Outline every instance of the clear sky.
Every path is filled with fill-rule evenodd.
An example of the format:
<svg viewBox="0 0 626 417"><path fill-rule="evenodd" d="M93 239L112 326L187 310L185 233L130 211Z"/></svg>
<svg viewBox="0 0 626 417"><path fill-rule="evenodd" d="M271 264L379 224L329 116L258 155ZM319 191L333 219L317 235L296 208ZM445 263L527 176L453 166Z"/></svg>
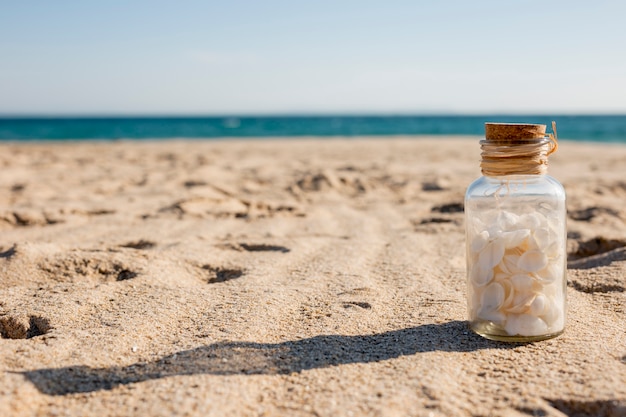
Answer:
<svg viewBox="0 0 626 417"><path fill-rule="evenodd" d="M156 1L127 1L0 0L0 114L150 114L465 113L626 113L626 1L480 1L392 0L276 1L272 0Z"/></svg>

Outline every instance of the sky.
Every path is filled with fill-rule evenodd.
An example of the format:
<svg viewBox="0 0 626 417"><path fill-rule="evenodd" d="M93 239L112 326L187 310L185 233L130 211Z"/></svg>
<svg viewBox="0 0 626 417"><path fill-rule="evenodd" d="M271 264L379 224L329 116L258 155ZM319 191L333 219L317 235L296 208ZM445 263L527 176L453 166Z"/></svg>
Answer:
<svg viewBox="0 0 626 417"><path fill-rule="evenodd" d="M231 0L207 1L62 1L26 1L0 0L0 115L113 115L354 114L611 113L626 114L626 1L437 1L433 0L385 1L352 0L318 1Z"/></svg>

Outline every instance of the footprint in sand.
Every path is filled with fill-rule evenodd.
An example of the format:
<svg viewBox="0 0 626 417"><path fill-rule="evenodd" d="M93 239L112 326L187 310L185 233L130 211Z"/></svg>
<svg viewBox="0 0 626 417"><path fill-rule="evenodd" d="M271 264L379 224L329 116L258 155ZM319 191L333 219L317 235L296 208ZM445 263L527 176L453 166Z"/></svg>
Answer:
<svg viewBox="0 0 626 417"><path fill-rule="evenodd" d="M286 253L290 252L290 249L284 246L268 244L260 243L224 243L216 246L222 249L227 249L239 251L254 252L277 252Z"/></svg>
<svg viewBox="0 0 626 417"><path fill-rule="evenodd" d="M579 221L590 221L598 216L607 215L615 217L619 217L619 212L613 209L605 207L598 207L594 206L583 209L577 210L572 210L568 211L568 215L572 220Z"/></svg>
<svg viewBox="0 0 626 417"><path fill-rule="evenodd" d="M239 278L243 276L245 272L243 269L235 268L216 267L211 265L203 265L201 269L208 272L207 283L212 284L216 283L220 283Z"/></svg>
<svg viewBox="0 0 626 417"><path fill-rule="evenodd" d="M451 187L452 183L450 180L442 178L434 178L423 181L421 185L422 191L429 192L433 192L449 190Z"/></svg>
<svg viewBox="0 0 626 417"><path fill-rule="evenodd" d="M16 211L0 213L0 223L4 223L14 227L46 226L64 222L63 220L40 210L28 209L21 209Z"/></svg>
<svg viewBox="0 0 626 417"><path fill-rule="evenodd" d="M372 305L371 304L367 302L355 301L351 301L347 302L344 302L343 305L344 308L350 308L357 307L363 309L371 309Z"/></svg>
<svg viewBox="0 0 626 417"><path fill-rule="evenodd" d="M153 249L156 245L156 243L148 240L141 239L137 241L133 241L120 245L120 247L133 249L140 250Z"/></svg>
<svg viewBox="0 0 626 417"><path fill-rule="evenodd" d="M334 190L341 194L354 197L372 190L376 185L374 181L358 172L350 171L335 172L330 170L325 170L321 172L309 172L305 173L292 184L288 189L291 193L297 197L301 197L306 194L311 193L316 193L321 191Z"/></svg>
<svg viewBox="0 0 626 417"><path fill-rule="evenodd" d="M455 202L451 203L443 204L432 207L431 211L433 212L442 213L463 213L464 211L464 203L462 202Z"/></svg>
<svg viewBox="0 0 626 417"><path fill-rule="evenodd" d="M347 300L341 302L343 308L372 309L372 304L368 302L364 301L354 301L354 298L365 298L369 296L374 296L376 293L376 291L370 288L366 287L359 287L339 293L338 296L346 298L353 298L353 300Z"/></svg>
<svg viewBox="0 0 626 417"><path fill-rule="evenodd" d="M0 315L0 337L8 339L28 339L48 333L52 328L48 319L40 316L35 316L25 317L5 315L5 316Z"/></svg>
<svg viewBox="0 0 626 417"><path fill-rule="evenodd" d="M607 239L601 236L585 241L578 241L578 246L576 250L569 253L568 269L571 271L569 278L569 285L578 291L589 293L598 293L621 292L626 291L623 280L622 274L618 271L612 272L612 263L626 260L626 240ZM601 272L597 269L603 267L607 268Z"/></svg>
<svg viewBox="0 0 626 417"><path fill-rule="evenodd" d="M588 416L603 417L622 416L626 415L626 400L603 400L587 401L556 399L547 399L551 406L568 416Z"/></svg>
<svg viewBox="0 0 626 417"><path fill-rule="evenodd" d="M436 231L436 225L450 224L452 226L458 226L462 224L462 217L457 214L464 212L464 204L461 202L453 202L434 206L430 209L432 213L439 213L444 216L434 216L412 220L412 222L417 231L432 232Z"/></svg>
<svg viewBox="0 0 626 417"><path fill-rule="evenodd" d="M577 249L568 254L568 260L573 261L605 253L620 248L626 247L626 240L616 239L609 239L599 236L592 239L584 241L578 240L577 243Z"/></svg>
<svg viewBox="0 0 626 417"><path fill-rule="evenodd" d="M159 209L159 214L174 214L179 218L191 217L202 218L214 217L221 218L226 218L231 217L243 219L250 219L268 217L272 217L276 215L288 215L302 217L306 214L296 205L284 203L274 203L259 201L251 201L230 197L217 198L195 197L178 201L169 206ZM148 214L141 217L145 218L154 217Z"/></svg>
<svg viewBox="0 0 626 417"><path fill-rule="evenodd" d="M431 224L436 223L434 224L447 223L455 223L454 219L438 217L428 217L430 218L426 218L419 221L418 225L424 225Z"/></svg>
<svg viewBox="0 0 626 417"><path fill-rule="evenodd" d="M131 264L117 255L106 252L91 252L85 253L78 251L55 256L40 262L39 268L53 280L61 282L72 282L78 280L92 280L103 282L125 281L137 277L139 274L136 267Z"/></svg>
<svg viewBox="0 0 626 417"><path fill-rule="evenodd" d="M443 231L448 232L459 230L462 223L462 218L442 217L435 216L419 219L415 219L411 221L414 227L414 231L420 233L432 234L439 233Z"/></svg>

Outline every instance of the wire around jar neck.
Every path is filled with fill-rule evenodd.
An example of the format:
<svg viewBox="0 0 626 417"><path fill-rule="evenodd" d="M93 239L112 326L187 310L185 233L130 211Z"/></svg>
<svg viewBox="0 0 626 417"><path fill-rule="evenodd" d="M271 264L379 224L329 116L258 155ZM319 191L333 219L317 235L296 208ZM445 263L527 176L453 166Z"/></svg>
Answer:
<svg viewBox="0 0 626 417"><path fill-rule="evenodd" d="M556 130L556 123L552 122L553 133L550 133L543 137L534 139L480 140L482 153L481 170L483 175L492 177L514 175L541 175L547 173L548 157L558 149Z"/></svg>

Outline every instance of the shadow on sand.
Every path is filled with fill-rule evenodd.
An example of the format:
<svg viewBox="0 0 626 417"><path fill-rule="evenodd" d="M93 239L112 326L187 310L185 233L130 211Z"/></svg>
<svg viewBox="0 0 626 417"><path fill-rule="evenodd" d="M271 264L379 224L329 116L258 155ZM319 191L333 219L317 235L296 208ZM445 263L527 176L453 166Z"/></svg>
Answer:
<svg viewBox="0 0 626 417"><path fill-rule="evenodd" d="M356 336L322 335L310 338L274 344L247 342L221 342L169 355L153 362L138 363L123 367L92 368L83 366L41 369L22 373L43 393L51 395L61 395L113 389L117 386L178 375L211 374L218 375L257 374L276 375L347 364L377 362L419 353L438 351L453 352L468 352L489 348L509 348L517 346L489 341L471 333L465 321L452 321L440 324L427 324L411 328L377 334Z"/></svg>

